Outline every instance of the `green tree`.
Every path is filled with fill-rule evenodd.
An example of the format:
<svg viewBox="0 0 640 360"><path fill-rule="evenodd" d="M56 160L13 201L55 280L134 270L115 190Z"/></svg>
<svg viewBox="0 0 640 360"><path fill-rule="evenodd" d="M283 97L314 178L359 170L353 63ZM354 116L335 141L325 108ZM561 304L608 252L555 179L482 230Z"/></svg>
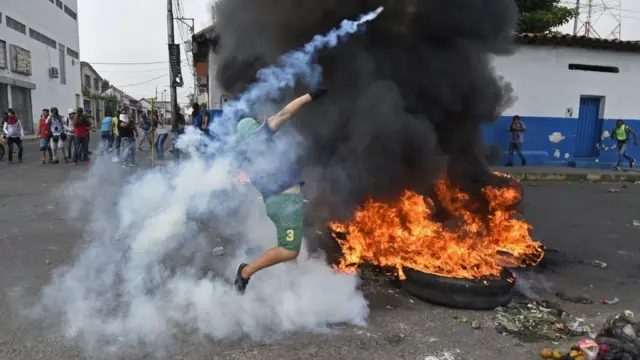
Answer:
<svg viewBox="0 0 640 360"><path fill-rule="evenodd" d="M519 24L519 33L546 33L551 32L558 27L566 24L575 17L578 13L576 9L562 6L560 0L515 0L518 7L520 15Z"/></svg>
<svg viewBox="0 0 640 360"><path fill-rule="evenodd" d="M108 90L110 86L110 82L108 80L104 79L103 80L101 86L101 92L103 93L107 90Z"/></svg>
<svg viewBox="0 0 640 360"><path fill-rule="evenodd" d="M195 97L194 93L190 93L186 95L187 99L189 103L189 104L193 104L195 101L196 100Z"/></svg>

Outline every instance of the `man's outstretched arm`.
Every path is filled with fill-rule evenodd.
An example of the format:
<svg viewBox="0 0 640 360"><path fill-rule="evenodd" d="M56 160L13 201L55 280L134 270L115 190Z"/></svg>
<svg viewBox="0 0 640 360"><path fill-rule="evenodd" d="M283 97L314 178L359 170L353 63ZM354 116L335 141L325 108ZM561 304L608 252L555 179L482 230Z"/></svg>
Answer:
<svg viewBox="0 0 640 360"><path fill-rule="evenodd" d="M326 89L321 89L309 93L295 99L288 104L272 117L268 118L267 123L270 128L274 130L278 130L281 127L305 105L312 101L316 100L320 98L325 95L329 91Z"/></svg>

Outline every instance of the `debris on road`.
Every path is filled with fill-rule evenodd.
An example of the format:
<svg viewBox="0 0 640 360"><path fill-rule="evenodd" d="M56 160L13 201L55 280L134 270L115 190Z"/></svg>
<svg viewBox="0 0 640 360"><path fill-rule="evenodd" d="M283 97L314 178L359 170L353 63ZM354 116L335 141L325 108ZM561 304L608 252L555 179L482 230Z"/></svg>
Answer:
<svg viewBox="0 0 640 360"><path fill-rule="evenodd" d="M603 300L603 304L608 305L612 305L616 304L620 301L619 298L615 297L614 299L610 300Z"/></svg>
<svg viewBox="0 0 640 360"><path fill-rule="evenodd" d="M607 263L598 260L594 260L592 263L593 266L605 269L608 267Z"/></svg>
<svg viewBox="0 0 640 360"><path fill-rule="evenodd" d="M469 322L469 319L467 317L463 316L454 315L453 319L457 321L456 322L460 324L465 324Z"/></svg>
<svg viewBox="0 0 640 360"><path fill-rule="evenodd" d="M560 299L568 302L586 304L593 304L593 302L588 296L584 295L571 296L566 294L562 292L558 292L554 295Z"/></svg>
<svg viewBox="0 0 640 360"><path fill-rule="evenodd" d="M471 327L474 329L480 329L481 327L480 322L477 320L473 320L471 324Z"/></svg>
<svg viewBox="0 0 640 360"><path fill-rule="evenodd" d="M630 310L625 310L623 313L623 315L629 318L634 318L635 316L635 314Z"/></svg>
<svg viewBox="0 0 640 360"><path fill-rule="evenodd" d="M545 340L557 341L566 338L589 335L591 332L590 328L584 324L584 319L573 316L552 303L547 301L541 301L539 302L513 302L506 307L501 307L496 309L497 313L495 320L495 330L502 334L509 334L517 337L523 341L528 341L532 342Z"/></svg>
<svg viewBox="0 0 640 360"><path fill-rule="evenodd" d="M640 220L633 220L633 226L636 227L640 227Z"/></svg>
<svg viewBox="0 0 640 360"><path fill-rule="evenodd" d="M627 359L631 360L640 358L640 323L633 322L631 318L623 314L619 314L607 319L595 340L600 349L599 358L606 359Z"/></svg>
<svg viewBox="0 0 640 360"><path fill-rule="evenodd" d="M614 188L610 188L608 191L611 193L616 193L620 192L620 189Z"/></svg>

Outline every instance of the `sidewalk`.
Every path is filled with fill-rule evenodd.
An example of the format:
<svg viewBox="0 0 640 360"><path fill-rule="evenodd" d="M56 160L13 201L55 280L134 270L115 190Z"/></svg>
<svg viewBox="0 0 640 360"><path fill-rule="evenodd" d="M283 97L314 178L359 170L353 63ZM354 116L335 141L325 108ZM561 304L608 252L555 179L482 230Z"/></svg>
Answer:
<svg viewBox="0 0 640 360"><path fill-rule="evenodd" d="M520 180L527 181L573 181L578 182L582 181L605 182L636 182L640 181L640 168L630 169L626 168L621 171L616 171L612 169L603 169L577 168L566 166L528 166L524 167L516 166L512 167L496 166L490 170L506 173Z"/></svg>

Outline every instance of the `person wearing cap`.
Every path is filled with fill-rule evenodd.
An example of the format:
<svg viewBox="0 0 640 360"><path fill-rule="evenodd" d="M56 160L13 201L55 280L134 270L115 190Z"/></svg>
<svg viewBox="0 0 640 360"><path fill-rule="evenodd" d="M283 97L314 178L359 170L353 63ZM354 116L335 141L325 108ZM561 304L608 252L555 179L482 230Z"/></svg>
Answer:
<svg viewBox="0 0 640 360"><path fill-rule="evenodd" d="M65 121L65 127L66 141L67 145L66 152L67 159L73 159L73 155L75 150L75 143L74 130L72 120L76 112L75 108L69 108L68 111L68 115Z"/></svg>
<svg viewBox="0 0 640 360"><path fill-rule="evenodd" d="M237 269L234 285L238 292L243 294L251 277L258 271L278 264L296 259L299 253L302 242L303 218L303 200L300 193L303 183L300 172L292 155L280 150L276 143L274 136L281 127L305 105L322 97L327 93L327 89L320 89L293 100L277 113L262 123L252 118L244 118L237 124L238 152L239 168L247 177L249 181L261 194L265 204L267 215L274 224L277 232L277 246L267 250L263 253L251 264L241 263Z"/></svg>
<svg viewBox="0 0 640 360"><path fill-rule="evenodd" d="M9 164L13 164L13 149L14 143L18 148L18 162L22 162L23 156L23 147L22 140L24 137L24 129L20 121L17 117L15 111L12 109L8 109L7 114L7 118L3 125L3 130L7 138L8 150L8 160Z"/></svg>

